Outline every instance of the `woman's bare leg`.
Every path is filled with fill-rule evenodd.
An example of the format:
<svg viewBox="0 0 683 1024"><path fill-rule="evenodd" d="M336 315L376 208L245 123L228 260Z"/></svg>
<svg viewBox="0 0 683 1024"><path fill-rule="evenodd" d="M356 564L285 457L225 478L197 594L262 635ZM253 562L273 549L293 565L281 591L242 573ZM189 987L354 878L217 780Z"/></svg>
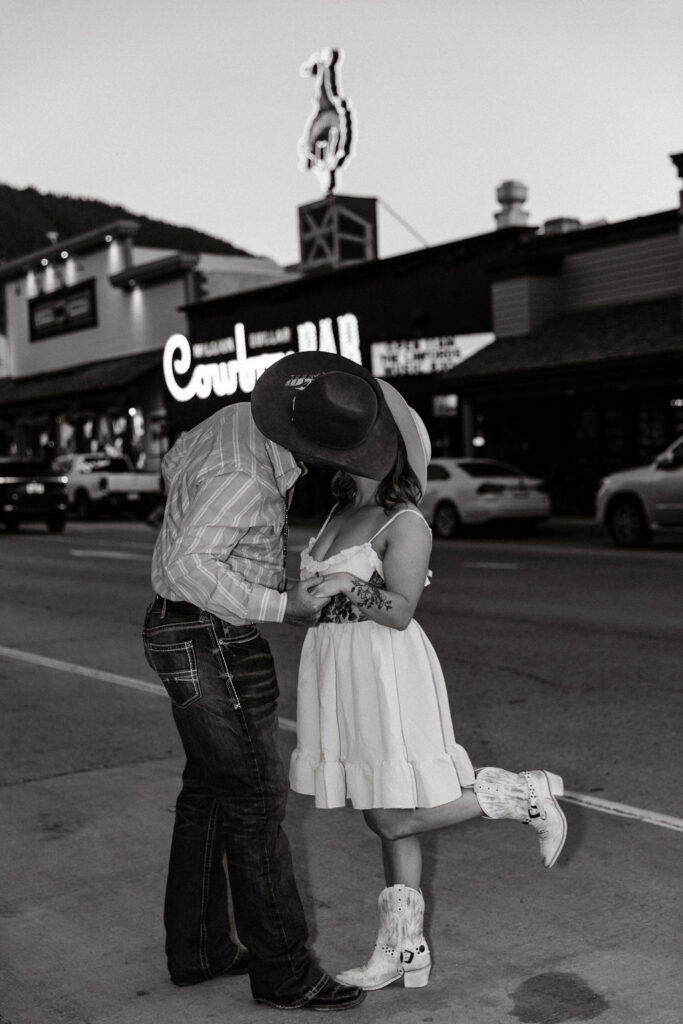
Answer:
<svg viewBox="0 0 683 1024"><path fill-rule="evenodd" d="M430 808L402 809L374 809L363 812L368 826L384 840L396 842L421 833L443 828L482 816L482 808L472 788L465 788L458 799Z"/></svg>
<svg viewBox="0 0 683 1024"><path fill-rule="evenodd" d="M392 840L382 838L382 855L386 885L391 886L401 884L419 890L420 886L422 866L421 844L417 835L411 835L400 839Z"/></svg>

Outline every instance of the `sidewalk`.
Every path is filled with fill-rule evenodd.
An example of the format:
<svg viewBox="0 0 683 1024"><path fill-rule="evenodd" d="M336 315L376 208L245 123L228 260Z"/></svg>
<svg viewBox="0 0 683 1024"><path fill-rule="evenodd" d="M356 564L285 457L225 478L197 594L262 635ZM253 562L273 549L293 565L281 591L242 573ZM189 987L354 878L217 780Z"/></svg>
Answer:
<svg viewBox="0 0 683 1024"><path fill-rule="evenodd" d="M680 1024L678 918L675 908L680 836L656 830L658 866L668 865L671 892L654 891L640 844L643 826L565 806L571 835L558 867L547 873L540 865L535 835L514 823L475 822L425 838L425 895L428 907L427 930L435 965L428 988L408 991L397 985L370 995L341 1020L399 1024L551 1024L598 1019L603 1024ZM7 1024L270 1024L311 1020L310 1011L281 1012L252 1002L247 977L217 979L186 990L172 987L165 972L161 915L164 875L181 760L174 757L5 786L0 792L0 815L4 824L3 977L0 986L0 1021ZM382 886L378 841L352 810L316 811L307 798L291 795L287 825L315 951L331 973L365 960L375 937L377 895ZM282 733L282 753L288 757L293 737Z"/></svg>

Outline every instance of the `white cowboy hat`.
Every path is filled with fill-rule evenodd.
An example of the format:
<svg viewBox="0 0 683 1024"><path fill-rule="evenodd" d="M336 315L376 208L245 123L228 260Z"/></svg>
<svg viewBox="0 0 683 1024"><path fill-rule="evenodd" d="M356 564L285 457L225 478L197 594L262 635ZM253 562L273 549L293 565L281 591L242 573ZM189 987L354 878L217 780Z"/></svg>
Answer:
<svg viewBox="0 0 683 1024"><path fill-rule="evenodd" d="M378 382L382 390L387 405L397 426L405 445L409 463L418 480L421 490L424 495L427 479L427 467L431 457L431 444L428 432L423 421L414 409L410 407L401 394L383 379L379 379Z"/></svg>

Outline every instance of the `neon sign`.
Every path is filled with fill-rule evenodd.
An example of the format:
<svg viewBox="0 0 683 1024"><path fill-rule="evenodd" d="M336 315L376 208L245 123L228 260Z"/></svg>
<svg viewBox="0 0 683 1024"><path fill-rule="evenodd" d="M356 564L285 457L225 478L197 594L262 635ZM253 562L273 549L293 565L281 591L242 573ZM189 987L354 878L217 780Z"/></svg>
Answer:
<svg viewBox="0 0 683 1024"><path fill-rule="evenodd" d="M236 323L233 337L192 344L184 335L177 333L168 338L164 348L162 364L165 383L170 395L178 402L207 399L211 394L221 397L233 396L239 391L246 395L251 393L259 376L272 364L294 350L267 351L249 355L244 324ZM325 351L339 354L360 364L361 360L358 320L354 314L348 313L334 318L323 318L317 322L306 321L296 326L297 351ZM249 335L250 345L259 349L267 341L273 343L291 340L292 333L287 327L270 332L257 332ZM193 358L235 352L234 358L212 362L193 363Z"/></svg>
<svg viewBox="0 0 683 1024"><path fill-rule="evenodd" d="M352 149L355 142L354 118L351 104L342 94L338 69L343 61L344 54L341 50L325 48L319 53L315 53L302 65L300 72L303 77L315 77L315 88L312 111L306 123L303 135L299 142L300 166L302 170L312 169L318 178L323 191L330 195L334 190L338 172L347 159L354 155Z"/></svg>

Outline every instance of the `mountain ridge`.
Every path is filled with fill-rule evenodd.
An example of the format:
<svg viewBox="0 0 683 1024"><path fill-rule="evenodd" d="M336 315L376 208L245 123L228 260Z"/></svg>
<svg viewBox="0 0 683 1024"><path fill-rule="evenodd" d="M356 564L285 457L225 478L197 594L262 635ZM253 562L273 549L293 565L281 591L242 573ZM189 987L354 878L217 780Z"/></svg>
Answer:
<svg viewBox="0 0 683 1024"><path fill-rule="evenodd" d="M132 212L122 206L97 199L41 192L32 186L20 189L0 181L0 263L16 258L49 245L48 232L55 232L64 239L96 229L109 222L122 219L139 221L140 227L134 239L135 244L191 252L202 252L226 255L254 256L248 252L227 241L190 227L176 225Z"/></svg>

